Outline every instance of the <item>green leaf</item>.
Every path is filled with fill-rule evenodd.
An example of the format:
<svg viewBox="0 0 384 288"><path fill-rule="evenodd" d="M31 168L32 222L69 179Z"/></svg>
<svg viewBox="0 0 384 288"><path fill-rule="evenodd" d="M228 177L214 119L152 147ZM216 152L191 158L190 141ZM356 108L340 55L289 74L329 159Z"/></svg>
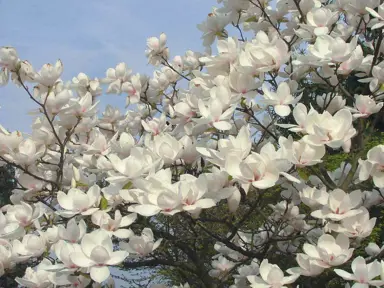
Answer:
<svg viewBox="0 0 384 288"><path fill-rule="evenodd" d="M88 187L88 185L84 183L76 181L76 187Z"/></svg>
<svg viewBox="0 0 384 288"><path fill-rule="evenodd" d="M106 210L108 207L108 203L107 199L103 196L102 196L99 207L100 207L101 210Z"/></svg>
<svg viewBox="0 0 384 288"><path fill-rule="evenodd" d="M258 21L256 16L253 16L245 20L245 22L257 22Z"/></svg>
<svg viewBox="0 0 384 288"><path fill-rule="evenodd" d="M131 188L133 184L132 183L130 180L129 182L124 185L122 189L125 190L127 190Z"/></svg>

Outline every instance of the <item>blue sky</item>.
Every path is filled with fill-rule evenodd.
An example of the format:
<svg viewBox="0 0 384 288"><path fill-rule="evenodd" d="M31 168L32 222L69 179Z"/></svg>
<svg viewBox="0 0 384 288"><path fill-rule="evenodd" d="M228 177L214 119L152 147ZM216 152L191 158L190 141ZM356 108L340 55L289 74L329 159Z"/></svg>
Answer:
<svg viewBox="0 0 384 288"><path fill-rule="evenodd" d="M134 72L152 74L153 68L147 64L144 52L146 45L146 39L151 36L157 36L162 32L166 32L172 57L176 55L183 55L186 50L203 51L200 31L196 28L197 24L203 21L213 6L217 4L215 0L121 0L107 1L95 0L89 1L70 0L62 1L42 0L36 1L14 0L10 1L0 0L0 46L12 46L16 48L21 59L29 60L37 71L45 63L53 63L59 58L64 62L64 72L61 78L65 81L70 80L80 72L84 72L91 77L104 77L107 68L113 67L120 62L126 62ZM0 122L6 129L13 130L29 131L33 118L26 113L36 107L28 97L21 89L11 83L0 89ZM125 96L105 95L101 97L101 109L107 104L119 107L124 110Z"/></svg>

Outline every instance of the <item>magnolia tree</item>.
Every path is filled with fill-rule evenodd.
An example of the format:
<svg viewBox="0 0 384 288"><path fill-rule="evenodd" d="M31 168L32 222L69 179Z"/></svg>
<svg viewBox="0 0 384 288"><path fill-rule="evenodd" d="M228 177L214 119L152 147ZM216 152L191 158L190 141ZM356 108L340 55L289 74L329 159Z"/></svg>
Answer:
<svg viewBox="0 0 384 288"><path fill-rule="evenodd" d="M137 268L165 267L177 274L182 284L172 287L384 287L384 253L380 243L381 206L384 201L384 146L376 140L384 96L384 46L383 42L384 6L379 0L280 0L270 3L266 0L222 0L198 27L203 33L204 54L188 50L184 55L171 58L165 34L147 39L146 57L156 70L151 77L133 73L124 62L106 70L106 78L90 78L82 72L67 83L60 79L64 66L59 59L54 65L45 64L38 72L11 47L0 47L1 85L12 83L25 91L25 101L33 101L38 109L29 135L0 128L0 165L14 166L16 187L12 192L9 205L2 206L0 216L0 273L2 286L10 288L13 277L19 285L27 287L108 287L116 285L111 275L115 267L128 271L126 277ZM104 93L103 86L106 93L126 96L126 112L108 105L103 113L98 112L99 97ZM211 47L215 43L218 53L212 53ZM164 284L151 283L155 287L168 287ZM336 162L338 167L328 168Z"/></svg>

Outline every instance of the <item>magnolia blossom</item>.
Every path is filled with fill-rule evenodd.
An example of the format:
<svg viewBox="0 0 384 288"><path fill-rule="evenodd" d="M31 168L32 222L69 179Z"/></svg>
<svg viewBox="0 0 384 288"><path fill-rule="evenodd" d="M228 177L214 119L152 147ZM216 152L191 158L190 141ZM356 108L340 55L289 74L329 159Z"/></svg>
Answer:
<svg viewBox="0 0 384 288"><path fill-rule="evenodd" d="M21 259L27 259L31 257L39 257L45 252L46 248L45 238L43 236L39 236L31 234L26 234L22 239L22 241L17 240L17 239L12 242L13 250L14 253L19 255L18 257Z"/></svg>
<svg viewBox="0 0 384 288"><path fill-rule="evenodd" d="M335 273L341 277L346 280L353 281L360 283L351 287L358 287L362 288L364 287L368 288L370 284L377 287L384 284L384 281L380 280L373 280L381 274L381 267L380 263L376 260L374 262L367 264L364 258L360 256L356 257L351 264L353 275L343 270L339 269L334 269Z"/></svg>
<svg viewBox="0 0 384 288"><path fill-rule="evenodd" d="M6 215L7 222L15 222L19 224L20 226L25 227L30 225L44 214L44 210L38 205L34 205L32 206L24 202L21 202L20 205L14 205L9 208Z"/></svg>
<svg viewBox="0 0 384 288"><path fill-rule="evenodd" d="M383 4L379 6L378 7L378 12L377 12L370 7L366 7L365 9L376 19L373 19L370 24L372 25L371 28L372 30L382 28L384 25L384 6Z"/></svg>
<svg viewBox="0 0 384 288"><path fill-rule="evenodd" d="M363 181L367 180L371 176L375 185L380 188L384 188L384 174L383 170L384 164L384 145L378 145L369 150L367 154L367 160L359 160L360 167L359 174L359 180Z"/></svg>
<svg viewBox="0 0 384 288"><path fill-rule="evenodd" d="M39 287L43 288L47 287L51 287L52 285L51 281L49 279L50 274L52 274L52 272L46 271L45 268L51 264L49 260L47 259L43 259L43 260L40 264L35 267L36 270L31 269L33 268L28 267L25 272L25 274L22 278L18 277L14 280L18 283L24 287L32 288Z"/></svg>
<svg viewBox="0 0 384 288"><path fill-rule="evenodd" d="M167 37L165 33L161 33L161 34L159 38L153 37L147 39L147 46L146 55L148 58L148 62L154 65L156 65L160 64L163 60L167 60L169 56L169 50L166 46Z"/></svg>
<svg viewBox="0 0 384 288"><path fill-rule="evenodd" d="M116 237L124 239L125 238L129 238L134 233L129 229L123 228L132 224L137 218L137 214L133 213L127 216L122 216L119 210L115 210L115 219L112 219L106 212L102 211L98 211L92 214L92 222L97 225L102 229L108 232L112 237L112 235Z"/></svg>
<svg viewBox="0 0 384 288"><path fill-rule="evenodd" d="M383 106L383 102L377 103L370 96L364 95L357 95L356 97L355 108L352 108L351 111L353 113L353 117L356 118L366 118L373 114L377 113L381 110Z"/></svg>
<svg viewBox="0 0 384 288"><path fill-rule="evenodd" d="M339 221L358 214L363 211L355 208L362 203L362 194L360 190L356 190L350 193L351 194L346 194L343 190L339 189L335 189L329 193L327 204L323 206L321 210L317 210L311 213L312 217L323 219L327 218L335 221Z"/></svg>
<svg viewBox="0 0 384 288"><path fill-rule="evenodd" d="M221 256L216 260L212 261L212 263L211 264L213 269L209 271L209 275L212 277L223 279L224 278L225 279L227 275L226 275L235 265L235 263L229 260L222 256Z"/></svg>
<svg viewBox="0 0 384 288"><path fill-rule="evenodd" d="M324 268L328 268L332 266L338 266L344 263L350 259L352 255L354 249L349 247L349 241L348 237L343 234L338 234L336 238L328 234L324 234L318 239L317 246L307 243L303 244L303 251L308 255L310 259L316 260L315 265L317 265Z"/></svg>
<svg viewBox="0 0 384 288"><path fill-rule="evenodd" d="M365 207L360 207L361 212L354 216L348 217L342 220L341 224L329 223L328 228L337 232L342 233L346 235L350 238L356 238L354 237L363 238L368 237L371 233L374 227L376 222L376 218L369 218L369 213Z"/></svg>
<svg viewBox="0 0 384 288"><path fill-rule="evenodd" d="M129 254L125 251L113 251L113 246L112 241L108 233L103 230L96 230L87 235L86 233L81 242L81 252L74 252L70 254L70 258L73 263L79 267L84 267L89 268L91 279L99 283L104 281L110 276L110 272L107 266L120 264Z"/></svg>
<svg viewBox="0 0 384 288"><path fill-rule="evenodd" d="M141 236L137 236L137 235L130 236L129 241L128 243L122 242L119 243L121 249L128 251L130 255L130 257L144 257L148 255L158 248L163 240L161 238L156 241L154 241L154 236L152 230L148 228L144 228L141 234Z"/></svg>
<svg viewBox="0 0 384 288"><path fill-rule="evenodd" d="M127 67L126 63L120 63L114 68L116 69L110 68L106 71L106 78L102 80L102 82L110 84L107 90L107 93L113 93L120 94L122 91L122 85L123 83L128 81L130 77L132 71Z"/></svg>
<svg viewBox="0 0 384 288"><path fill-rule="evenodd" d="M59 78L61 75L63 71L63 65L61 61L62 60L57 60L54 66L48 63L49 64L44 64L40 71L35 74L34 79L37 82L44 86L49 87L53 86Z"/></svg>
<svg viewBox="0 0 384 288"><path fill-rule="evenodd" d="M284 157L289 160L293 164L294 164L298 167L311 166L322 162L321 158L325 155L325 146L316 146L310 145L303 141L293 141L292 136L287 139L281 136L279 139L279 143L282 148Z"/></svg>
<svg viewBox="0 0 384 288"><path fill-rule="evenodd" d="M384 247L382 247L380 248L376 243L370 242L365 249L365 251L368 255L372 256L376 256L383 251Z"/></svg>
<svg viewBox="0 0 384 288"><path fill-rule="evenodd" d="M326 188L324 187L321 189L317 189L314 187L305 186L301 191L299 191L300 198L303 203L313 209L321 207L327 205L329 197L329 195L326 191Z"/></svg>
<svg viewBox="0 0 384 288"><path fill-rule="evenodd" d="M299 270L296 272L298 272L302 275L307 276L316 276L322 274L325 269L324 267L320 266L317 264L317 260L312 258L308 255L300 253L298 254L297 255L296 260L299 266ZM291 271L295 271L293 267Z"/></svg>
<svg viewBox="0 0 384 288"><path fill-rule="evenodd" d="M58 192L57 198L60 205L64 210L60 211L59 214L65 217L71 217L77 214L90 215L97 211L100 208L95 207L99 200L100 193L100 189L98 185L94 185L88 189L87 194L76 188L71 188L66 195L62 190Z"/></svg>
<svg viewBox="0 0 384 288"><path fill-rule="evenodd" d="M261 263L259 270L261 277L257 276L248 276L247 278L251 284L251 287L256 288L261 286L270 288L277 287L285 288L288 287L287 284L291 284L295 282L300 275L301 274L294 274L289 276L285 276L282 270L275 264L270 264L266 258Z"/></svg>
<svg viewBox="0 0 384 288"><path fill-rule="evenodd" d="M83 237L85 235L87 226L83 219L79 221L77 225L74 217L67 222L67 226L65 228L63 225L59 225L58 228L58 235L60 239L65 240L72 243L76 243L80 241Z"/></svg>
<svg viewBox="0 0 384 288"><path fill-rule="evenodd" d="M0 275L8 286L13 278L22 287L116 287L108 266L123 266L179 264L180 272L186 268L188 276L178 288L228 285L232 288L259 287L282 288L305 284L331 286L334 277L341 277L355 287L384 286L384 263L374 259L382 257L381 243L369 243L380 229L376 214L384 204L383 145L377 145L384 89L383 33L384 5L378 0L294 0L217 0L217 5L200 26L205 54L189 50L184 54L172 55L165 33L147 39L145 55L155 70L150 75L134 72L123 62L107 70L103 80L80 73L69 81L62 79L64 63L46 64L37 70L12 47L0 47L0 86L15 84L35 107L29 113L33 118L28 133L7 130L9 123L0 126L0 163L3 179L10 188L0 212ZM109 99L122 94L126 97L125 108L106 104L98 112L98 97L106 93ZM352 273L333 268L351 262ZM276 264L268 263L272 259L284 262L285 272ZM19 267L27 266L24 277L16 277ZM202 261L212 256L210 246L215 251L210 263ZM18 115L17 104L11 112ZM362 154L369 145L367 156Z"/></svg>
<svg viewBox="0 0 384 288"><path fill-rule="evenodd" d="M342 96L338 95L332 95L330 92L329 94L325 94L316 97L316 102L320 109L325 110L332 114L333 114L344 107L346 105L346 101Z"/></svg>
<svg viewBox="0 0 384 288"><path fill-rule="evenodd" d="M289 105L293 105L300 101L302 94L298 97L294 98L291 94L290 87L286 82L282 82L279 86L276 92L271 92L265 85L263 86L264 98L263 102L274 107L276 114L283 117L288 116L291 112Z"/></svg>

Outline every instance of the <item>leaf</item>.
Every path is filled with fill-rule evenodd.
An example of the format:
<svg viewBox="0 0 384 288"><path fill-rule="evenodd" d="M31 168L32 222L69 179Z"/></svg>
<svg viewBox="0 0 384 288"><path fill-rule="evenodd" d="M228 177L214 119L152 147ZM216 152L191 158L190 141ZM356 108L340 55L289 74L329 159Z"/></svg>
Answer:
<svg viewBox="0 0 384 288"><path fill-rule="evenodd" d="M125 184L122 188L123 190L127 190L131 188L133 184L132 183L130 180L129 182Z"/></svg>
<svg viewBox="0 0 384 288"><path fill-rule="evenodd" d="M76 187L88 187L88 185L84 183L77 181L76 182Z"/></svg>
<svg viewBox="0 0 384 288"><path fill-rule="evenodd" d="M258 21L256 16L253 16L245 20L245 22L257 22Z"/></svg>
<svg viewBox="0 0 384 288"><path fill-rule="evenodd" d="M107 199L103 196L102 196L99 207L100 207L101 210L106 210L108 207L108 203Z"/></svg>

